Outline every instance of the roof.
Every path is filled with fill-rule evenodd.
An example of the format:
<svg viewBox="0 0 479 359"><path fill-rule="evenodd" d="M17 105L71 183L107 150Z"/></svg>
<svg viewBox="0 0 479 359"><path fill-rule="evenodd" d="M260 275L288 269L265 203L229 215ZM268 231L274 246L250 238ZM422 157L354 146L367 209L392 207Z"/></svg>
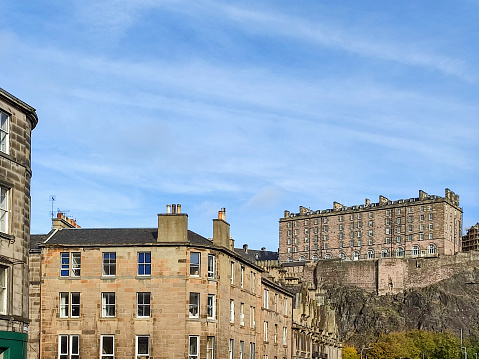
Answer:
<svg viewBox="0 0 479 359"><path fill-rule="evenodd" d="M240 255L247 260L254 263L254 262L261 261L277 261L278 259L278 252L273 251L259 250L255 250L249 249L245 250L244 248L235 248L235 252Z"/></svg>
<svg viewBox="0 0 479 359"><path fill-rule="evenodd" d="M3 89L1 87L0 89L0 97L2 97L12 103L26 112L27 116L27 118L31 121L32 125L32 129L34 129L38 123L38 119L35 108L32 107L24 102Z"/></svg>
<svg viewBox="0 0 479 359"><path fill-rule="evenodd" d="M72 245L76 246L89 245L133 245L152 244L157 243L157 228L123 228L101 229L73 228L68 228L55 231L46 244L49 245ZM189 230L188 229L187 239L189 243L199 245L212 245L211 241ZM31 249L35 244L38 246L41 235L33 235L35 241L31 241ZM46 239L46 235L42 235Z"/></svg>
<svg viewBox="0 0 479 359"><path fill-rule="evenodd" d="M40 235L31 235L30 238L30 250L35 251L40 250L39 245L40 244L45 241L48 237L48 235L44 234Z"/></svg>

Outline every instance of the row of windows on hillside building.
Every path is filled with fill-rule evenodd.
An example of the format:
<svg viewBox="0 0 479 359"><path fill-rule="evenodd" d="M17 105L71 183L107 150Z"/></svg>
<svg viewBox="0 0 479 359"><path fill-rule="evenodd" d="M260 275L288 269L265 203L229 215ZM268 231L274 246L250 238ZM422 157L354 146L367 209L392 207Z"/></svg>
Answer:
<svg viewBox="0 0 479 359"><path fill-rule="evenodd" d="M80 334L60 334L58 338L58 359L80 359ZM115 347L117 346L114 335L100 335L100 359L115 359ZM140 359L150 359L151 344L149 335L136 335L135 346L135 358ZM193 335L188 337L188 359L198 359L200 356L200 336ZM207 359L215 359L216 355L216 341L214 336L207 336L205 352ZM255 359L255 343L251 342L249 348L249 359ZM240 341L240 359L246 359L245 352L244 342ZM234 340L230 338L230 345L229 349L230 355L230 359L233 359L234 349Z"/></svg>
<svg viewBox="0 0 479 359"><path fill-rule="evenodd" d="M65 277L79 277L81 274L81 252L61 252L60 257L61 265L60 276ZM102 275L112 277L116 276L117 270L117 263L116 252L102 252ZM151 252L137 252L137 276L151 276ZM190 260L189 275L193 277L199 277L201 272L201 252L190 252ZM208 254L207 263L207 277L214 280L217 276L217 263L215 254ZM256 273L250 270L250 289L253 294L256 290ZM241 265L240 272L240 279L239 283L241 288L244 288L245 282L245 267ZM233 285L235 281L235 262L231 260L230 275L230 281Z"/></svg>
<svg viewBox="0 0 479 359"><path fill-rule="evenodd" d="M414 209L416 207L408 207L406 212L406 208L397 208L395 214L399 215L408 214L412 214L415 212ZM356 219L361 220L363 213L358 213L354 214L349 214L349 218L352 222ZM431 213L434 209L433 205L426 206L422 205L424 206L420 206L420 212L423 213L429 210ZM390 217L393 213L391 209L386 209L386 216ZM314 225L318 225L321 221L317 218L313 219L315 220L311 220L314 224ZM322 223L328 223L329 217L322 217ZM338 216L339 222L343 222L345 217L344 215ZM374 213L369 211L368 216L370 219L374 218ZM311 221L308 219L304 219L304 225L309 225ZM287 227L290 228L292 227L292 221L287 221ZM299 220L295 220L293 223L296 228L299 224Z"/></svg>
<svg viewBox="0 0 479 359"><path fill-rule="evenodd" d="M436 245L431 243L427 247L427 255L435 255L437 252ZM403 247L399 247L395 250L394 255L396 257L405 257L405 251ZM413 256L418 256L421 254L419 246L416 245L412 247L411 254ZM365 258L368 259L375 259L376 255L374 250L371 249L367 251ZM390 257L390 251L387 247L381 250L381 258L386 258ZM351 257L352 260L359 260L361 256L360 252L354 251ZM343 259L347 259L348 257L344 252L340 252L338 258ZM311 259L314 261L318 261L320 257L316 254L312 254ZM324 255L324 259L332 259L333 257L331 253L327 253ZM304 256L300 256L298 261L303 261L307 260ZM288 257L286 262L292 262L294 258Z"/></svg>

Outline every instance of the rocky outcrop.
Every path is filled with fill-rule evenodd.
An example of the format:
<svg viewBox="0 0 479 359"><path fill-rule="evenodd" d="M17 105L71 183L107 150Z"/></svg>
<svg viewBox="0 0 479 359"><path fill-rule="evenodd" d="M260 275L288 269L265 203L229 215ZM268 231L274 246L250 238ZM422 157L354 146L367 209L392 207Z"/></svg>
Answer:
<svg viewBox="0 0 479 359"><path fill-rule="evenodd" d="M386 333L416 329L439 331L450 330L458 334L462 328L466 336L478 331L479 315L479 269L475 268L473 270L456 274L449 278L427 287L411 289L394 295L386 295L380 296L355 286L349 286L337 284L322 287L328 301L336 311L337 321L340 337L347 343L360 347L375 341L381 333Z"/></svg>

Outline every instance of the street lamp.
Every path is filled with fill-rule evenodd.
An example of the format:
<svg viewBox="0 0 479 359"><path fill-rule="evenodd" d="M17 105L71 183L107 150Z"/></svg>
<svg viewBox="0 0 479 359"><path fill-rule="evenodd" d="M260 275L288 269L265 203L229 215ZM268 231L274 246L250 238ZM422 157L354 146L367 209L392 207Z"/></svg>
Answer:
<svg viewBox="0 0 479 359"><path fill-rule="evenodd" d="M363 350L366 350L374 348L372 347L363 347L365 348L361 348L361 356L360 354L361 359L363 358Z"/></svg>

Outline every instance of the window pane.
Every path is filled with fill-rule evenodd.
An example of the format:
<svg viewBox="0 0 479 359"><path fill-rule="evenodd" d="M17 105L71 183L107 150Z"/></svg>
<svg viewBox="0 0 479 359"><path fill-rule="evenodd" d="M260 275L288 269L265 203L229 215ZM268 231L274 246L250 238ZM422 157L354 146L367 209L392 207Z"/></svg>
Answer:
<svg viewBox="0 0 479 359"><path fill-rule="evenodd" d="M149 355L149 336L139 336L137 337L138 343L138 355L140 354L144 354Z"/></svg>
<svg viewBox="0 0 479 359"><path fill-rule="evenodd" d="M102 339L102 354L109 354L113 355L114 353L114 337L112 336L103 336Z"/></svg>

